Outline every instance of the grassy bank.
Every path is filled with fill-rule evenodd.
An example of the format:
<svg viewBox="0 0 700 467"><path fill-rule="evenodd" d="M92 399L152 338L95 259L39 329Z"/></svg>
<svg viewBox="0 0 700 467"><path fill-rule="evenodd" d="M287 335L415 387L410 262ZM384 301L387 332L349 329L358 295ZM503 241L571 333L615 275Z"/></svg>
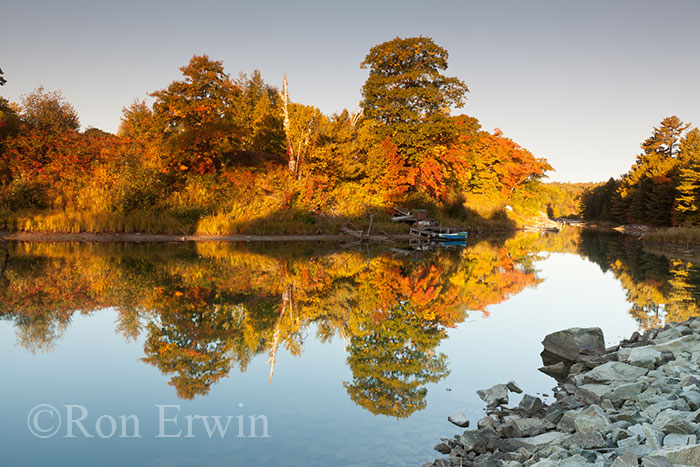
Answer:
<svg viewBox="0 0 700 467"><path fill-rule="evenodd" d="M156 234L209 235L332 235L342 233L347 229L367 231L371 224L371 234L407 234L409 228L407 224L393 222L388 212L373 210L352 216L342 215L330 215L292 209L262 212L225 212L201 213L194 211L169 210L144 212L140 211L123 214L106 211L71 211L55 210L27 210L0 213L0 230L12 232L65 233L133 233ZM475 233L511 232L518 227L519 222L498 212L483 216L471 210L458 213L441 212L435 209L432 214L440 224L467 229Z"/></svg>
<svg viewBox="0 0 700 467"><path fill-rule="evenodd" d="M662 228L648 233L644 238L646 242L665 243L683 245L695 245L700 246L700 227L675 227L671 228Z"/></svg>

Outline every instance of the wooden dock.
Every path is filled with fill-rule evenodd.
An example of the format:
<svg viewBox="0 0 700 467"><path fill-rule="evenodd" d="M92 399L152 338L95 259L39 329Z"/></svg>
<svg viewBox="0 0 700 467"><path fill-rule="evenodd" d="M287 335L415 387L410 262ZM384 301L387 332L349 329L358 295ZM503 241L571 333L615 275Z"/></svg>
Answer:
<svg viewBox="0 0 700 467"><path fill-rule="evenodd" d="M418 227L414 227L409 230L409 234L414 237L432 239L439 238L441 234L454 234L465 231L461 229L453 227L439 226L428 225L426 226Z"/></svg>

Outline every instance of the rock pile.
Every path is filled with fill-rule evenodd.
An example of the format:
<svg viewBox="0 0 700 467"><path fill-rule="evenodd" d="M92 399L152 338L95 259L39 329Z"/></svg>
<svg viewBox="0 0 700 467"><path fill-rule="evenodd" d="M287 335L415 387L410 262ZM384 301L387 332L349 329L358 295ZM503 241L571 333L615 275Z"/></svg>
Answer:
<svg viewBox="0 0 700 467"><path fill-rule="evenodd" d="M642 335L636 333L616 346L605 350L602 330L573 328L545 336L542 357L545 365L541 370L559 380L554 392L556 402L547 404L537 397L525 394L517 407L506 407L509 392L522 392L516 383L501 384L476 392L487 405L486 416L478 421L476 428L450 439L444 439L434 448L447 457L422 465L440 467L465 466L578 466L593 465L619 467L648 466L700 466L700 319L691 319L683 323L668 324L664 328L651 330ZM458 426L468 426L468 420L461 414L450 418Z"/></svg>

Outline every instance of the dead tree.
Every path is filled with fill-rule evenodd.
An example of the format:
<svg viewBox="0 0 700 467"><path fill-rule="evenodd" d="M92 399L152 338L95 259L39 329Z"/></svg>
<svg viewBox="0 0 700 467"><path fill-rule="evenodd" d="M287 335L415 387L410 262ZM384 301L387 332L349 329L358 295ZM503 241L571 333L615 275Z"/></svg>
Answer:
<svg viewBox="0 0 700 467"><path fill-rule="evenodd" d="M297 174L298 164L291 138L291 129L288 105L289 107L289 99L286 72L283 76L283 86L280 95L282 103L282 110L284 119L283 122L286 138L286 147L288 159L288 166L290 171L295 174Z"/></svg>
<svg viewBox="0 0 700 467"><path fill-rule="evenodd" d="M289 100L287 79L284 73L283 80L283 87L280 95L282 103L282 109L284 120L283 124L286 136L286 143L288 159L288 167L297 180L300 175L300 168L302 164L302 160L308 151L311 144L314 123L317 115L313 114L307 125L306 132L303 136L298 139L296 150L292 137L291 119L289 113Z"/></svg>

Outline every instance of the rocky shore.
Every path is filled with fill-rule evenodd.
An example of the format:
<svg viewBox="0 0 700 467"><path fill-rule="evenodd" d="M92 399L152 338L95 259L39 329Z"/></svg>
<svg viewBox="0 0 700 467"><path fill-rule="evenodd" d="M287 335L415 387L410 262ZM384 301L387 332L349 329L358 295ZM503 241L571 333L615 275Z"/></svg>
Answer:
<svg viewBox="0 0 700 467"><path fill-rule="evenodd" d="M537 397L525 393L517 406L508 407L509 393L522 393L516 382L501 384L476 392L486 404L486 416L477 421L476 427L450 439L443 439L434 449L447 456L421 467L485 466L566 466L573 467L590 465L622 467L700 466L700 319L693 318L685 322L669 324L662 328L634 334L614 347L605 349L603 332L598 328L573 328L551 334L544 338L542 357L544 365L540 370L556 379L558 383L554 390L555 402L548 404ZM448 417L456 426L469 427L469 422L462 413Z"/></svg>

